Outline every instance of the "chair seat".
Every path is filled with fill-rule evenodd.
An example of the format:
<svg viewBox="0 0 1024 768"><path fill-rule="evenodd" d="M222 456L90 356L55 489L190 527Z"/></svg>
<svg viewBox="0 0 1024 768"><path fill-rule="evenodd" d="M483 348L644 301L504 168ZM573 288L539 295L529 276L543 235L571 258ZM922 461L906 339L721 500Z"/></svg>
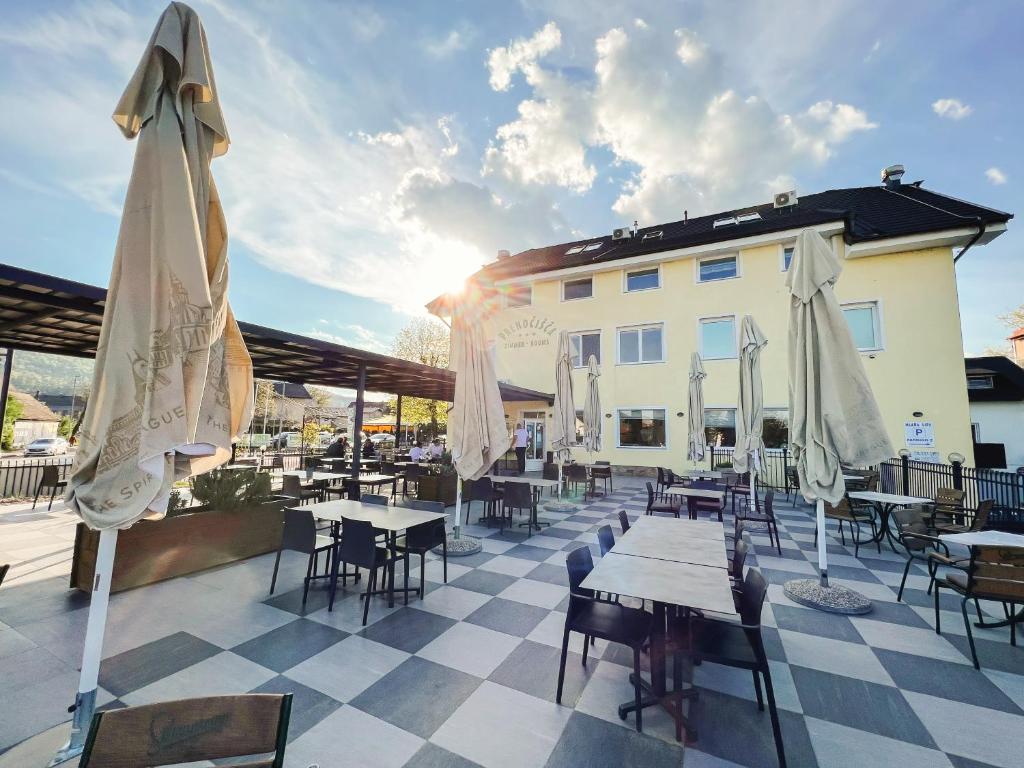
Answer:
<svg viewBox="0 0 1024 768"><path fill-rule="evenodd" d="M633 646L643 643L651 632L652 617L643 610L628 607L618 604L599 601L587 604L571 617L571 626L574 631L591 635L605 640Z"/></svg>
<svg viewBox="0 0 1024 768"><path fill-rule="evenodd" d="M320 551L334 547L334 541L333 537L325 535L317 534L315 542L315 550Z"/></svg>
<svg viewBox="0 0 1024 768"><path fill-rule="evenodd" d="M947 572L942 580L956 590L960 592L966 592L968 585L968 576L965 572L953 570Z"/></svg>
<svg viewBox="0 0 1024 768"><path fill-rule="evenodd" d="M650 509L651 513L658 512L667 513L677 515L680 511L680 506L669 504L654 504Z"/></svg>
<svg viewBox="0 0 1024 768"><path fill-rule="evenodd" d="M826 510L825 517L829 519L850 522L869 522L873 517L869 514L858 514L852 511L834 510Z"/></svg>

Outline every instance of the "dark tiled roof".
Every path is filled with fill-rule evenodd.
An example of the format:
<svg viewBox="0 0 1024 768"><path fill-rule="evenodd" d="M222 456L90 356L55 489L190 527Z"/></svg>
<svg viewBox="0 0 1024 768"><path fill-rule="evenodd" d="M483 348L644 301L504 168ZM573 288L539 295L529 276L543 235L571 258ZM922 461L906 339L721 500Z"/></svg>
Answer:
<svg viewBox="0 0 1024 768"><path fill-rule="evenodd" d="M22 412L18 419L20 421L34 421L51 422L60 421L60 417L33 396L23 393L12 391L9 394L22 405Z"/></svg>
<svg viewBox="0 0 1024 768"><path fill-rule="evenodd" d="M982 376L993 376L993 389L968 389L969 402L1012 402L1024 400L1024 369L1006 357L999 356L965 358L965 368L967 377Z"/></svg>
<svg viewBox="0 0 1024 768"><path fill-rule="evenodd" d="M524 251L484 267L476 276L485 280L496 280L557 269L606 262L649 253L726 241L751 236L839 221L845 221L844 237L849 244L872 240L976 225L979 219L987 224L1007 222L1013 215L939 194L913 184L904 184L893 189L877 186L831 190L799 197L797 206L775 209L771 203L642 228L633 239L614 241L607 235ZM752 212L761 214L758 220L714 228L715 220ZM601 246L592 251L566 255L566 250L600 241ZM643 235L661 230L661 238L644 240Z"/></svg>

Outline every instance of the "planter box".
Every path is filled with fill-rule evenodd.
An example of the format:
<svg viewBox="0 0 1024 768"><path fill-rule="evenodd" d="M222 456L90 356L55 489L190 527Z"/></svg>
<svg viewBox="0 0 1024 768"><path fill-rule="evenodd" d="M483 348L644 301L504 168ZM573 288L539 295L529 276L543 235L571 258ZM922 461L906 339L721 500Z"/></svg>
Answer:
<svg viewBox="0 0 1024 768"><path fill-rule="evenodd" d="M112 593L189 574L277 550L280 544L284 517L283 511L289 501L281 499L229 512L213 510L177 515L154 521L143 520L118 534L111 585ZM79 523L77 527L71 574L71 587L91 592L100 533Z"/></svg>
<svg viewBox="0 0 1024 768"><path fill-rule="evenodd" d="M447 506L456 504L457 474L447 475L424 475L418 478L418 484L417 499L425 501L441 501Z"/></svg>

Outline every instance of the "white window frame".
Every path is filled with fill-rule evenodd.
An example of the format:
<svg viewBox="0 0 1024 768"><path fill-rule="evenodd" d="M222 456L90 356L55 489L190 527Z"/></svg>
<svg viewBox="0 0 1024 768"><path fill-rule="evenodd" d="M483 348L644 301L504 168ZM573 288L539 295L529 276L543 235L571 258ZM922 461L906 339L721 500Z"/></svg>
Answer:
<svg viewBox="0 0 1024 768"><path fill-rule="evenodd" d="M703 360L734 360L739 358L739 325L737 321L737 315L733 313L722 314L697 317L697 346ZM722 321L732 319L734 327L734 355L727 357L713 357L707 356L704 346L703 335L703 327L706 322Z"/></svg>
<svg viewBox="0 0 1024 768"><path fill-rule="evenodd" d="M694 259L694 275L695 283L700 284L711 284L724 282L742 277L742 261L740 251L731 253L717 254L704 256ZM732 277L709 280L702 280L700 267L702 263L710 261L720 261L729 258L735 259L736 265L736 274Z"/></svg>
<svg viewBox="0 0 1024 768"><path fill-rule="evenodd" d="M995 389L995 377L991 374L973 374L967 376L968 387L967 387L968 391L987 391ZM970 384L973 381L980 381L988 383L984 386L971 387Z"/></svg>
<svg viewBox="0 0 1024 768"><path fill-rule="evenodd" d="M884 319L881 299L871 299L841 302L840 306L844 313L846 309L873 308L872 318L873 316L876 347L871 348L857 348L858 352L865 354L872 354L884 351L886 347L884 332Z"/></svg>
<svg viewBox="0 0 1024 768"><path fill-rule="evenodd" d="M665 363L667 358L666 330L664 321L616 327L616 365L648 365ZM661 356L659 360L646 361L641 359L635 362L624 362L621 358L621 332L626 331L636 331L638 335L638 351L642 359L642 330L659 327L661 334Z"/></svg>
<svg viewBox="0 0 1024 768"><path fill-rule="evenodd" d="M568 277L562 280L560 284L560 298L562 302L581 301L592 299L595 297L594 275L585 275L581 276ZM590 296L567 299L565 295L566 284L585 281L589 280L591 284L591 292Z"/></svg>
<svg viewBox="0 0 1024 768"><path fill-rule="evenodd" d="M669 408L665 405L632 405L630 406L616 406L615 411L615 422L616 448L626 450L635 450L648 451L652 450L663 451L669 450L670 444L669 415ZM661 410L664 412L665 434L665 446L643 446L621 445L621 412L624 410Z"/></svg>
<svg viewBox="0 0 1024 768"><path fill-rule="evenodd" d="M601 365L604 356L603 349L603 344L602 331L599 329L587 329L589 330L571 331L568 332L570 343L570 363L572 356L572 340L574 336L591 335L597 335L600 354L600 358L597 364ZM571 365L574 370L587 368L587 361L582 360L582 340L580 344L581 354L581 363L579 366Z"/></svg>
<svg viewBox="0 0 1024 768"><path fill-rule="evenodd" d="M788 249L793 249L795 254L795 241L788 243L779 243L779 258L780 272L786 273L788 270L785 261L785 251Z"/></svg>
<svg viewBox="0 0 1024 768"><path fill-rule="evenodd" d="M662 288L662 274L661 263L653 266L642 266L630 269L622 269L622 289L623 293L643 293L649 291L658 290ZM643 288L630 290L628 286L628 279L631 273L656 271L657 275L657 285L651 288Z"/></svg>
<svg viewBox="0 0 1024 768"><path fill-rule="evenodd" d="M533 286L530 282L525 284L517 284L509 288L513 288L521 289L526 288L529 292L529 301L524 304L519 304L513 305L509 303L509 293L504 293L504 305L506 309L521 309L527 307L532 307L533 303Z"/></svg>

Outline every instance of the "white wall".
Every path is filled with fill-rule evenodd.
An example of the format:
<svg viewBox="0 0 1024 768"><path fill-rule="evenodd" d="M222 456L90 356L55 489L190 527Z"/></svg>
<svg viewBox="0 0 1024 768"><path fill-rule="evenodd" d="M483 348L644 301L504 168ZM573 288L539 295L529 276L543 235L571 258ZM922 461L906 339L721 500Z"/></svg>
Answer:
<svg viewBox="0 0 1024 768"><path fill-rule="evenodd" d="M1013 470L1024 464L1024 402L971 402L970 407L971 421L979 426L978 441L984 443L1001 443L1005 444L1007 468Z"/></svg>

